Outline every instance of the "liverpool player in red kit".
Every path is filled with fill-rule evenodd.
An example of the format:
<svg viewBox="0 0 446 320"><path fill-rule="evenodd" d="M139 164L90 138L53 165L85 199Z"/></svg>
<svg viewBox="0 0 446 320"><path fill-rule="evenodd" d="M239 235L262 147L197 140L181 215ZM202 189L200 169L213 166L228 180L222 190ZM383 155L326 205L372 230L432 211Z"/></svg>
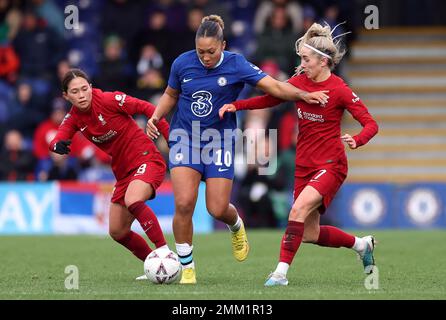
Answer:
<svg viewBox="0 0 446 320"><path fill-rule="evenodd" d="M361 238L348 234L333 226L320 226L320 214L324 213L345 179L348 171L347 160L342 142L347 143L350 148L354 149L367 143L378 131L378 126L362 102L342 80L330 71L338 64L344 54L333 40L329 26L324 27L318 24L313 24L304 36L296 42L296 49L302 60L299 70L305 73L293 77L287 81L300 89L310 92L328 89L329 103L321 105L309 104L302 101L296 102L299 130L296 151L296 159L294 197L294 203L290 212L288 224L281 243L280 258L276 269L268 278L264 286L288 285L288 281L286 277L288 269L301 243L306 242L328 247L344 247L354 249L362 259L365 273L371 273L375 264L373 254L375 242L372 235ZM280 104L283 100L266 95L224 105L220 110L220 117L226 112L234 112L238 110L267 108ZM363 126L362 132L353 137L348 134L341 135L340 124L345 109Z"/></svg>
<svg viewBox="0 0 446 320"><path fill-rule="evenodd" d="M157 218L152 210L145 204L146 200L154 198L157 190L163 180L167 169L163 158L153 142L131 117L135 114L143 114L150 118L155 110L155 106L147 102L132 97L120 92L103 92L92 87L87 75L79 69L73 69L66 73L62 81L63 97L73 105L61 124L55 137L50 144L50 150L59 154L69 154L71 139L78 130L90 141L111 156L113 172L117 181L112 195L109 217L109 232L112 238L127 248L138 258L143 261L152 250L141 236L131 230L131 225L136 218L147 235L157 248L167 245ZM164 120L159 122L158 128L167 141L169 127L168 123Z"/></svg>

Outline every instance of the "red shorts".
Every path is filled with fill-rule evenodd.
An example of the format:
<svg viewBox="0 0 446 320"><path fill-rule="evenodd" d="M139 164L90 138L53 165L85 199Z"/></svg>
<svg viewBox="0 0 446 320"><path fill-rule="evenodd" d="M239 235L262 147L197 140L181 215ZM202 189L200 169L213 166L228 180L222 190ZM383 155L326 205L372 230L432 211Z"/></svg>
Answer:
<svg viewBox="0 0 446 320"><path fill-rule="evenodd" d="M150 199L155 198L157 188L160 186L164 179L167 167L164 160L160 154L153 154L148 156L143 157L139 163L139 166L128 174L126 177L116 182L114 189L113 194L111 201L112 203L116 203L125 206L124 197L129 184L134 180L141 180L145 182L150 184L154 190L154 193Z"/></svg>
<svg viewBox="0 0 446 320"><path fill-rule="evenodd" d="M323 199L322 205L319 209L319 213L323 214L330 204L346 177L347 173L347 167L340 165L332 165L316 168L296 167L295 174L294 194L293 195L295 201L299 195L306 186L311 186L317 190L322 195Z"/></svg>

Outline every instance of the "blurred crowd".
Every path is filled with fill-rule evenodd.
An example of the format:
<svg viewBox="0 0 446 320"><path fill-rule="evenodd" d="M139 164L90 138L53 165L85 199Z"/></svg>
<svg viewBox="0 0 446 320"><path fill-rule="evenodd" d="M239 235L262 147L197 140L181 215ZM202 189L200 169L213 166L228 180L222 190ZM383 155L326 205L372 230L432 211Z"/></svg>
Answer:
<svg viewBox="0 0 446 320"><path fill-rule="evenodd" d="M62 156L48 152L48 146L69 107L62 97L60 80L70 67L80 67L90 75L94 86L106 91L118 90L156 104L166 85L172 61L182 52L194 49L196 32L204 15L219 14L225 21L225 36L228 50L241 53L271 76L284 81L293 74L300 62L294 47L295 42L313 22L327 23L332 27L349 18L348 1L315 0L301 1L275 0L262 1L248 0L154 0L150 1L126 0L81 0L77 1L57 0L0 0L0 138L1 144L0 180L19 181L75 180L84 181L114 181L109 166L109 157L89 142L79 133L74 137L70 156ZM256 143L250 147L267 153L277 148L277 157L271 157L277 170L273 175L258 175L258 165L237 165L234 198L243 212L250 212L248 225L255 227L278 225L288 215L293 179L294 157L297 129L297 117L292 103L285 103L274 109L250 111L238 114L240 129L278 129L278 139L269 139L268 135L256 137ZM79 11L79 23L74 29L64 23L69 14L63 12L67 5L75 5ZM243 91L241 99L257 94L251 87ZM348 23L336 29L335 35L351 29ZM147 119L138 116L137 120L143 128ZM166 144L159 144L167 158Z"/></svg>

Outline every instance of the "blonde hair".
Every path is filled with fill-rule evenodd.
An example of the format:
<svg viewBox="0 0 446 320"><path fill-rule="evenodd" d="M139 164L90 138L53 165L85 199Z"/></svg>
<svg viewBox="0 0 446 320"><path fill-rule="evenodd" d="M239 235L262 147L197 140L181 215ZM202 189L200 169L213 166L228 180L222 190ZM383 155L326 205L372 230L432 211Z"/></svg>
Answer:
<svg viewBox="0 0 446 320"><path fill-rule="evenodd" d="M335 41L335 39L344 35L351 32L344 33L333 38L332 33L337 27L343 23L336 25L332 31L329 25L323 26L317 23L313 23L311 26L303 36L297 40L295 44L296 52L298 55L302 47L307 46L314 48L313 52L322 56L328 57L328 66L332 71L336 65L340 62L346 51L345 49L341 48L341 40ZM298 72L299 66L296 71Z"/></svg>

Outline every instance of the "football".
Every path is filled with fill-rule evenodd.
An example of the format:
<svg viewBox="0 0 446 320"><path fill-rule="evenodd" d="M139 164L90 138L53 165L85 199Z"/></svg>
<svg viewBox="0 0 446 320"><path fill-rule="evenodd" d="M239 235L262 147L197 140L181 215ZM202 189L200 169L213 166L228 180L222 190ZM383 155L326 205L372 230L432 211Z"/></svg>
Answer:
<svg viewBox="0 0 446 320"><path fill-rule="evenodd" d="M181 273L181 265L177 254L170 250L166 248L158 248L150 253L145 260L144 265L144 271L147 277L152 283L159 284L168 284L176 281Z"/></svg>

